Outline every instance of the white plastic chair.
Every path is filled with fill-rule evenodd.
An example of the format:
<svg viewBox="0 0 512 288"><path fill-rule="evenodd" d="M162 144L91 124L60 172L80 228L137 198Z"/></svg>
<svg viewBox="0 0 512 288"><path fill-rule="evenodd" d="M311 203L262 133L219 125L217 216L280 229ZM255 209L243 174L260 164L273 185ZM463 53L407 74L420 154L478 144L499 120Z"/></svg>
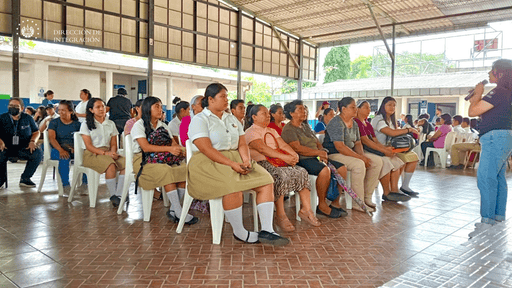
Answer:
<svg viewBox="0 0 512 288"><path fill-rule="evenodd" d="M124 131L123 131L120 138L119 137L119 141L117 141L118 151L117 153L122 156L125 157L125 148L126 142L125 135ZM121 138L123 142L121 146Z"/></svg>
<svg viewBox="0 0 512 288"><path fill-rule="evenodd" d="M430 147L426 149L424 165L426 168L428 161L427 161L429 153L432 152L437 153L439 156L442 168L446 168L447 159L450 152L451 146L455 143L456 139L456 133L452 131L448 133L445 139L445 144L443 148L436 148Z"/></svg>
<svg viewBox="0 0 512 288"><path fill-rule="evenodd" d="M123 186L123 193L121 197L121 201L117 213L122 214L124 205L127 197L129 193L130 184L135 181L136 177L133 168L133 160L134 156L133 149L133 140L131 135L124 136L125 165L125 174ZM139 186L138 192L142 194L143 215L144 221L148 222L150 220L153 198L154 194L154 190L145 190ZM169 200L163 188L162 189L162 197L164 201L164 206L169 208Z"/></svg>
<svg viewBox="0 0 512 288"><path fill-rule="evenodd" d="M221 237L224 219L224 211L222 201L222 197L217 198L209 200L210 210L210 215L212 226L213 244L220 244ZM182 212L178 226L176 230L177 233L181 233L184 225L186 216L190 208L193 198L189 195L188 190L188 181L186 184L186 190L184 198ZM243 192L248 193L252 196L253 215L254 225L254 230L258 230L258 216L256 198L256 192L251 190ZM192 143L189 138L186 142L187 166L193 153L192 148L193 143Z"/></svg>
<svg viewBox="0 0 512 288"><path fill-rule="evenodd" d="M49 139L48 130L45 130L43 134L44 140L44 151L43 164L39 186L37 190L37 192L41 192L45 179L47 170L48 168L53 167L54 169L58 169L59 161L57 160L51 160L51 147ZM57 180L59 196L63 196L64 195L64 191L60 175L59 173L55 173L57 174Z"/></svg>
<svg viewBox="0 0 512 288"><path fill-rule="evenodd" d="M72 202L77 183L78 183L84 173L87 175L90 207L95 208L98 191L99 182L100 174L97 172L89 168L83 166L83 157L85 146L82 136L78 133L74 133L74 157L73 176L71 184L71 188L68 200L69 204Z"/></svg>

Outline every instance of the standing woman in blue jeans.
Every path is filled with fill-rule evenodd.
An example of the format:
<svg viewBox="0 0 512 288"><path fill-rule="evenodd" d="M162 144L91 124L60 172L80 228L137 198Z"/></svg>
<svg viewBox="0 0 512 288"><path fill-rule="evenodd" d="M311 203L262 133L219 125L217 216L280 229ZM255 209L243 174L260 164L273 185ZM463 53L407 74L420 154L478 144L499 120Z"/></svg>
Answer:
<svg viewBox="0 0 512 288"><path fill-rule="evenodd" d="M489 73L489 81L498 85L486 95L482 97L484 90L484 85L480 83L475 88L474 96L470 98L469 117L480 116L481 120L478 126L480 131L480 142L482 147L479 168L477 174L478 187L481 195L481 223L475 223L476 229L468 235L471 238L481 233L497 223L505 220L506 205L507 199L506 163L512 152L512 60L500 59L493 63L492 69Z"/></svg>

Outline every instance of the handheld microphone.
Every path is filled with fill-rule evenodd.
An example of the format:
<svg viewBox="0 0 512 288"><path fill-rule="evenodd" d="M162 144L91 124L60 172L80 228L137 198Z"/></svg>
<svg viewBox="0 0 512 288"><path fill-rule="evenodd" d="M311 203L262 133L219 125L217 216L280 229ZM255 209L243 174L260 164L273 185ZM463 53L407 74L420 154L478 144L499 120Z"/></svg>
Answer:
<svg viewBox="0 0 512 288"><path fill-rule="evenodd" d="M471 89L468 94L464 99L466 101L468 101L474 94L474 89ZM482 84L484 85L488 84L488 80L484 80L482 81L478 84Z"/></svg>

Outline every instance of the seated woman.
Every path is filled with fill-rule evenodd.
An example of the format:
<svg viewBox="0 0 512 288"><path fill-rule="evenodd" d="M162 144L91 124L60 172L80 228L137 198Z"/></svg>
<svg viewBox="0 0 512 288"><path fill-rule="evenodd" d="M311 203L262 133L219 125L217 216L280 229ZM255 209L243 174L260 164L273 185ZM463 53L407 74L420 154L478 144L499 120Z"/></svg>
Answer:
<svg viewBox="0 0 512 288"><path fill-rule="evenodd" d="M69 176L70 166L69 168L70 161L73 157L74 147L73 133L80 131L81 125L73 109L73 102L66 100L59 101L58 112L60 117L53 120L49 123L48 132L49 140L52 147L51 152L51 159L59 161L58 171L61 178L62 184L67 191L70 187ZM84 173L82 183L87 183L85 175Z"/></svg>
<svg viewBox="0 0 512 288"><path fill-rule="evenodd" d="M372 201L373 193L379 182L379 178L383 165L382 158L374 154L364 152L360 137L358 124L352 119L356 116L357 110L355 100L350 97L344 97L338 103L338 111L340 111L340 115L333 118L327 126L326 133L323 145L329 152L329 159L344 163L351 172L351 186L355 193L362 199L368 207L368 211L374 212L376 206ZM364 210L353 201L353 206L356 211L364 212Z"/></svg>
<svg viewBox="0 0 512 288"><path fill-rule="evenodd" d="M302 207L298 214L300 218L314 226L320 226L320 221L315 217L310 205L310 185L308 173L305 169L299 166L295 166L299 159L298 154L287 144L281 138L274 129L268 128L270 117L268 109L261 104L257 104L249 112L249 116L250 128L245 131L246 140L250 149L251 158L268 171L272 176L274 180L274 198L276 207L277 225L281 227L285 232L290 232L295 230L295 228L286 215L284 207L284 196L291 191L298 192L301 199ZM289 166L285 167L277 167L270 163L265 157L279 158ZM276 151L277 148L286 151L289 155Z"/></svg>
<svg viewBox="0 0 512 288"><path fill-rule="evenodd" d="M189 194L197 200L208 200L222 197L225 215L232 227L235 239L248 243L255 243L260 242L277 246L289 244L289 240L275 233L273 226L274 201L272 176L262 167L251 160L241 124L236 117L225 112L228 105L228 95L226 87L219 83L212 83L206 88L202 104L204 110L192 119L189 129L189 137L194 145L191 149L195 152L188 164L187 184ZM254 190L257 194L257 207L262 229L259 233L247 231L244 226L242 214L243 194L244 190Z"/></svg>
<svg viewBox="0 0 512 288"><path fill-rule="evenodd" d="M405 163L397 157L390 146L386 146L380 143L377 139L373 128L367 119L371 111L370 105L368 101L363 101L358 105L357 116L354 120L358 124L361 140L365 153L372 153L382 157L383 167L379 177L383 190L383 194L382 199L388 201L392 201L396 202L400 201L404 202L410 200L409 196L399 192L398 183L400 176L404 169Z"/></svg>
<svg viewBox="0 0 512 288"><path fill-rule="evenodd" d="M180 131L179 130L181 122L183 117L189 116L190 106L189 108L189 103L185 101L180 101L182 100L178 97L177 97L173 100L173 104L175 104L175 112L171 121L168 126L169 126L169 134L174 138L175 142L179 144L179 135Z"/></svg>
<svg viewBox="0 0 512 288"><path fill-rule="evenodd" d="M419 138L419 133L420 133L419 129L418 129L414 127L414 123L412 117L413 116L409 114L404 116L404 124L402 127L403 129L407 129L408 128L416 130L417 133L412 133L414 132L408 133L408 134L412 136L416 141L416 144Z"/></svg>
<svg viewBox="0 0 512 288"><path fill-rule="evenodd" d="M376 137L379 142L385 145L389 143L388 139L409 133L419 133L415 130L410 128L398 129L394 125L396 117L395 115L396 105L396 100L392 97L385 97L375 117L372 119L371 124L375 130ZM410 182L419 160L417 154L411 151L406 153L398 153L395 155L405 163L404 176L400 190L400 191L410 196L417 196L419 193L412 191L409 186Z"/></svg>
<svg viewBox="0 0 512 288"><path fill-rule="evenodd" d="M271 128L273 129L280 135L282 134L282 130L284 126L283 122L285 119L283 107L279 104L272 104L269 109L270 111L271 118L270 123L267 128Z"/></svg>
<svg viewBox="0 0 512 288"><path fill-rule="evenodd" d="M428 140L423 142L421 145L422 152L425 158L419 165L424 165L424 161L428 161L427 164L428 167L432 167L435 166L433 157L429 157L430 155L425 155L427 147L439 148L443 148L445 145L445 140L448 133L452 131L452 125L451 127L452 121L450 114L442 114L439 119L440 119L440 123L439 127L436 131L433 136L431 136Z"/></svg>
<svg viewBox="0 0 512 288"><path fill-rule="evenodd" d="M160 120L162 113L162 104L159 98L155 97L146 97L142 103L141 114L141 119L136 122L131 131L135 153L133 161L134 173L138 174L140 169L142 169L137 183L145 190L152 190L158 187L163 187L171 203L171 207L166 212L167 217L171 220L177 223L182 211L182 207L180 203L180 198L185 194L186 165L171 166L166 163L146 163L141 167L141 162L147 160L142 158L142 150L144 153L161 152L168 152L174 155L178 156L182 154L182 148L172 138L172 146L163 146L153 145L149 143L148 139L153 132L162 126L166 131L169 127ZM188 214L186 218L186 224L194 224L198 222L198 218Z"/></svg>
<svg viewBox="0 0 512 288"><path fill-rule="evenodd" d="M106 113L105 104L101 98L92 98L87 102L86 117L86 121L81 124L80 130L86 149L83 156L83 166L91 169L101 174L105 173L106 184L110 193L110 201L114 207L118 207L120 202L120 198L122 194L124 179L125 158L117 154L117 139L118 131L114 122L106 118ZM116 171L121 172L116 183Z"/></svg>
<svg viewBox="0 0 512 288"><path fill-rule="evenodd" d="M133 127L136 122L141 119L141 106L143 101L144 100L140 99L138 100L137 100L134 106L134 110L136 111L136 114L134 118L129 119L126 123L124 128L124 132L125 136L130 134Z"/></svg>
<svg viewBox="0 0 512 288"><path fill-rule="evenodd" d="M326 151L318 140L308 124L303 122L306 119L305 108L301 100L294 100L284 106L284 112L286 117L291 120L284 126L281 137L299 156L298 166L305 168L308 174L317 176L316 185L319 202L316 212L331 218L337 218L348 215L341 207L339 201L339 196L331 205L327 205L326 198L331 179L331 171L325 164L328 160L328 156ZM346 180L347 171L343 164L336 161L329 161L336 168L338 173Z"/></svg>
<svg viewBox="0 0 512 288"><path fill-rule="evenodd" d="M196 115L202 112L203 108L201 104L202 100L204 97L201 95L195 95L191 100L191 104L190 115L183 117L179 128L180 138L181 144L184 148L186 144L186 142L189 138L188 136L189 126L192 118Z"/></svg>
<svg viewBox="0 0 512 288"><path fill-rule="evenodd" d="M325 130L328 124L331 120L333 118L336 116L333 109L331 108L326 108L323 113L322 121L319 121L316 126L315 125L314 132L317 134L325 134Z"/></svg>

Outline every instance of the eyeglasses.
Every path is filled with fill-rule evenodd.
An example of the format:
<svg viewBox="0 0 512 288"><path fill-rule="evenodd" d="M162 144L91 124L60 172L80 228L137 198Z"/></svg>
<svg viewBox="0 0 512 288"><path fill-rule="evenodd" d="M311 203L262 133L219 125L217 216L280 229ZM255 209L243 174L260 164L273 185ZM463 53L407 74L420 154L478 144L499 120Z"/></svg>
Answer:
<svg viewBox="0 0 512 288"><path fill-rule="evenodd" d="M19 105L8 105L8 108L21 108L21 106Z"/></svg>

